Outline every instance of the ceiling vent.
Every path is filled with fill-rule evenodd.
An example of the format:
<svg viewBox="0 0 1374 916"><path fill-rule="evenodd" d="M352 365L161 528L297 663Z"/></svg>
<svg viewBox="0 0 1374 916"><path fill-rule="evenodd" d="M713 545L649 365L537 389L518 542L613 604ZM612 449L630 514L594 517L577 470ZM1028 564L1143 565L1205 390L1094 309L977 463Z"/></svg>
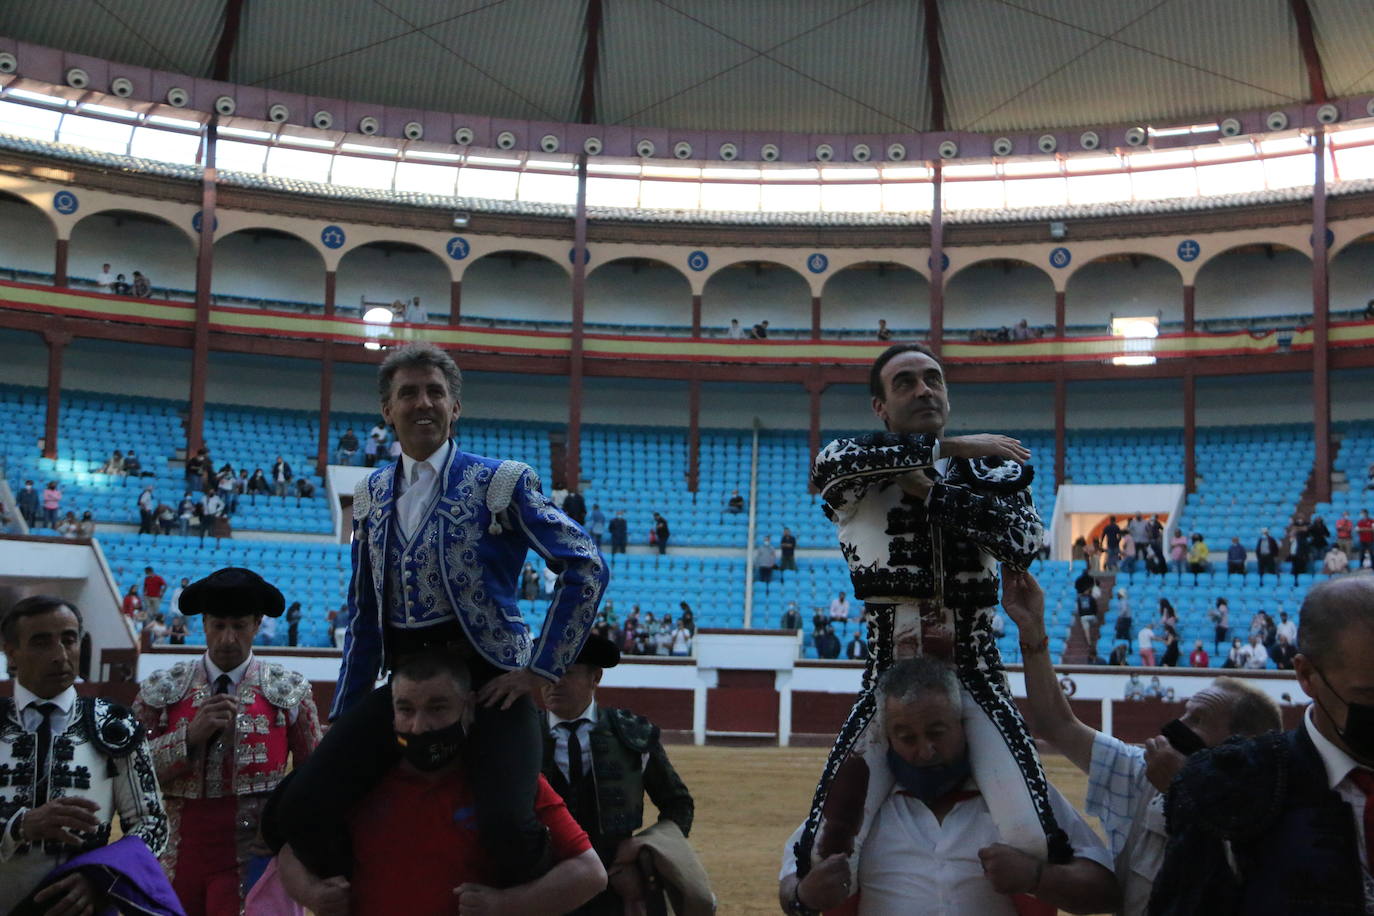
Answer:
<svg viewBox="0 0 1374 916"><path fill-rule="evenodd" d="M131 80L126 77L116 77L111 84L111 92L116 96L122 98L128 98L133 94L134 86Z"/></svg>
<svg viewBox="0 0 1374 916"><path fill-rule="evenodd" d="M237 108L236 101L232 96L223 95L216 98L214 105L214 110L221 116L230 116L234 114Z"/></svg>
<svg viewBox="0 0 1374 916"><path fill-rule="evenodd" d="M718 154L720 158L725 161L733 161L737 159L739 154L737 144L726 142L719 147Z"/></svg>
<svg viewBox="0 0 1374 916"><path fill-rule="evenodd" d="M366 116L361 119L357 130L364 135L373 135L377 134L380 128L380 122L376 117L370 116Z"/></svg>
<svg viewBox="0 0 1374 916"><path fill-rule="evenodd" d="M1219 130L1222 136L1228 138L1239 136L1243 130L1241 122L1233 116L1222 120L1219 124Z"/></svg>
<svg viewBox="0 0 1374 916"><path fill-rule="evenodd" d="M1125 132L1125 141L1129 147L1141 147L1145 145L1148 139L1148 133L1146 129L1141 127L1132 127Z"/></svg>
<svg viewBox="0 0 1374 916"><path fill-rule="evenodd" d="M691 159L693 155L693 147L688 141L678 141L673 148L673 154L676 159L683 160Z"/></svg>
<svg viewBox="0 0 1374 916"><path fill-rule="evenodd" d="M66 83L70 86L77 89L84 89L88 87L90 83L90 77L85 69L74 67L67 70L65 75Z"/></svg>
<svg viewBox="0 0 1374 916"><path fill-rule="evenodd" d="M855 145L850 153L853 160L861 162L868 162L872 157L872 152L870 147L866 144L861 143Z"/></svg>
<svg viewBox="0 0 1374 916"><path fill-rule="evenodd" d="M269 107L268 114L268 119L273 122L278 123L282 123L288 120L290 115L288 107L280 103L276 103Z"/></svg>
<svg viewBox="0 0 1374 916"><path fill-rule="evenodd" d="M1007 137L1000 137L995 139L992 145L992 150L995 155L1001 157L1011 156L1014 148L1013 141Z"/></svg>
<svg viewBox="0 0 1374 916"><path fill-rule="evenodd" d="M497 148L503 150L511 150L516 146L517 139L514 133L510 131L502 131L497 135L496 142Z"/></svg>
<svg viewBox="0 0 1374 916"><path fill-rule="evenodd" d="M833 160L834 156L834 149L832 145L827 143L822 143L817 146L815 150L815 157L818 161L825 162L829 162Z"/></svg>
<svg viewBox="0 0 1374 916"><path fill-rule="evenodd" d="M904 144L895 142L890 144L887 149L887 159L890 161L904 161L907 156L907 150Z"/></svg>
<svg viewBox="0 0 1374 916"><path fill-rule="evenodd" d="M166 97L167 103L173 107L180 108L185 107L189 101L189 94L186 89L179 87L173 87L168 90Z"/></svg>
<svg viewBox="0 0 1374 916"><path fill-rule="evenodd" d="M1269 114L1266 119L1266 127L1271 131L1278 132L1288 129L1289 121L1287 114L1281 111L1276 111Z"/></svg>
<svg viewBox="0 0 1374 916"><path fill-rule="evenodd" d="M1324 124L1333 124L1340 120L1340 110L1335 104L1327 103L1319 107L1316 114L1318 122Z"/></svg>
<svg viewBox="0 0 1374 916"><path fill-rule="evenodd" d="M1037 144L1040 151L1047 154L1053 153L1057 150L1058 142L1056 138L1050 134L1046 134L1039 137Z"/></svg>
<svg viewBox="0 0 1374 916"><path fill-rule="evenodd" d="M1101 141L1098 133L1090 130L1082 133L1079 139L1081 149L1092 151L1099 149Z"/></svg>

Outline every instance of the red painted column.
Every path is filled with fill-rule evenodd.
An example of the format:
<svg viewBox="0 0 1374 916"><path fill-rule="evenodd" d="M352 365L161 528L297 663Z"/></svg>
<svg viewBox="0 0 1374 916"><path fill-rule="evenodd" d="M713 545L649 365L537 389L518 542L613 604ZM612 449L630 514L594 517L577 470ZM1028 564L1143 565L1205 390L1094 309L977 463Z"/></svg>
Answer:
<svg viewBox="0 0 1374 916"><path fill-rule="evenodd" d="M1056 337L1062 338L1066 336L1066 292L1062 290L1056 290L1055 295L1055 319Z"/></svg>
<svg viewBox="0 0 1374 916"><path fill-rule="evenodd" d="M317 463L317 472L323 477L330 462L330 421L334 364L331 341L325 340L321 347L321 385ZM336 271L328 270L325 275L324 314L327 319L336 315Z"/></svg>
<svg viewBox="0 0 1374 916"><path fill-rule="evenodd" d="M1192 334L1195 330L1195 288L1192 284L1183 286L1183 328L1185 333Z"/></svg>
<svg viewBox="0 0 1374 916"><path fill-rule="evenodd" d="M54 285L58 287L66 287L68 283L68 271L69 239L56 239L55 254Z"/></svg>
<svg viewBox="0 0 1374 916"><path fill-rule="evenodd" d="M587 225L586 205L587 158L584 153L578 156L578 187L574 227L572 297L572 333L569 363L569 416L564 473L564 485L570 489L580 489L580 438L583 403L585 279L586 271Z"/></svg>
<svg viewBox="0 0 1374 916"><path fill-rule="evenodd" d="M458 326L461 322L461 289L462 285L461 281L453 280L450 286L450 302L449 319L448 324L451 326Z"/></svg>
<svg viewBox="0 0 1374 916"><path fill-rule="evenodd" d="M698 492L700 475L700 414L701 384L699 379L693 377L689 383L689 440L688 491L694 493Z"/></svg>
<svg viewBox="0 0 1374 916"><path fill-rule="evenodd" d="M1054 477L1056 488L1064 484L1066 475L1066 403L1067 399L1066 382L1060 367L1055 380L1054 399L1055 431L1055 458Z"/></svg>
<svg viewBox="0 0 1374 916"><path fill-rule="evenodd" d="M1329 324L1328 256L1325 157L1326 136L1324 128L1318 127L1314 134L1315 176L1313 194L1313 230L1312 235L1313 257L1313 414L1315 449L1314 496L1317 502L1329 501L1331 493L1330 413L1328 334Z"/></svg>
<svg viewBox="0 0 1374 916"><path fill-rule="evenodd" d="M56 458L57 454L61 383L64 349L72 338L71 334L62 330L50 330L44 332L44 339L48 349L47 397L43 455L47 458Z"/></svg>
<svg viewBox="0 0 1374 916"><path fill-rule="evenodd" d="M202 184L201 223L196 273L196 315L193 337L193 356L188 414L186 427L187 437L186 455L191 457L203 444L206 381L208 374L208 350L209 318L213 261L213 244L216 219L216 170L215 165L216 125L213 119L206 129L204 169Z"/></svg>
<svg viewBox="0 0 1374 916"><path fill-rule="evenodd" d="M1196 488L1196 396L1195 373L1190 369L1185 371L1183 376L1184 444L1184 474L1185 492L1194 493Z"/></svg>
<svg viewBox="0 0 1374 916"><path fill-rule="evenodd" d="M812 339L820 339L821 335L822 311L822 300L820 296L813 296L811 300L811 335Z"/></svg>
<svg viewBox="0 0 1374 916"><path fill-rule="evenodd" d="M929 345L937 357L942 351L944 324L943 293L944 289L944 255L942 209L943 180L941 163L937 161L933 167L933 203L931 223L930 268L930 324Z"/></svg>
<svg viewBox="0 0 1374 916"><path fill-rule="evenodd" d="M691 318L692 336L695 340L701 337L702 327L702 297L699 293L692 296L691 309Z"/></svg>

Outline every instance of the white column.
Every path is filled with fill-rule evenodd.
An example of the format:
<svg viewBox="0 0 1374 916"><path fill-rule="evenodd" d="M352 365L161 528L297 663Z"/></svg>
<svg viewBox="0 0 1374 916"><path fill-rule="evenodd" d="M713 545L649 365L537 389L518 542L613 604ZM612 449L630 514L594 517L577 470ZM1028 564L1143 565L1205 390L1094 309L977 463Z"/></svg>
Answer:
<svg viewBox="0 0 1374 916"><path fill-rule="evenodd" d="M777 670L775 677L775 688L779 694L778 708L778 746L787 747L790 743L790 737L792 710L792 698L790 684L794 673L790 670Z"/></svg>
<svg viewBox="0 0 1374 916"><path fill-rule="evenodd" d="M1113 700L1109 697L1103 697L1101 701L1102 708L1101 715L1101 729L1102 733L1108 736L1113 736Z"/></svg>

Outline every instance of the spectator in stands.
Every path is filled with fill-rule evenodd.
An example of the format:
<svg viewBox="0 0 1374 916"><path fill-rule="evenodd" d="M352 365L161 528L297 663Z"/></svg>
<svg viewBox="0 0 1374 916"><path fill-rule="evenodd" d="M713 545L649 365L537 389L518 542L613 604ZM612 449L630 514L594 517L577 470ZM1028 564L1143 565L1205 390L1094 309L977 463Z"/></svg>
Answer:
<svg viewBox="0 0 1374 916"><path fill-rule="evenodd" d="M398 462L402 455L402 445L399 439L393 439L390 443L387 449L387 455L388 463L394 464Z"/></svg>
<svg viewBox="0 0 1374 916"><path fill-rule="evenodd" d="M359 447L359 441L352 428L348 428L339 440L336 451L336 463L343 465L351 465Z"/></svg>
<svg viewBox="0 0 1374 916"><path fill-rule="evenodd" d="M1210 552L1205 540L1200 533L1193 533L1187 553L1188 570L1194 575L1194 584L1197 584L1197 576L1201 573L1211 572Z"/></svg>
<svg viewBox="0 0 1374 916"><path fill-rule="evenodd" d="M1138 563L1138 549L1134 538L1127 528L1122 534L1119 544L1120 558L1120 572L1132 580Z"/></svg>
<svg viewBox="0 0 1374 916"><path fill-rule="evenodd" d="M1165 526L1158 513L1155 513L1147 523L1148 538L1151 542L1155 543L1162 557L1164 553Z"/></svg>
<svg viewBox="0 0 1374 916"><path fill-rule="evenodd" d="M1209 667L1210 659L1204 649L1202 640L1196 640L1194 648L1189 657L1189 666L1195 668L1205 668Z"/></svg>
<svg viewBox="0 0 1374 916"><path fill-rule="evenodd" d="M745 508L745 500L738 489L734 489L730 498L727 501L726 512L733 514L740 514L744 512Z"/></svg>
<svg viewBox="0 0 1374 916"><path fill-rule="evenodd" d="M262 469L257 467L249 479L247 485L247 491L253 504L256 502L256 495L261 494L265 496L270 496L272 492L271 487Z"/></svg>
<svg viewBox="0 0 1374 916"><path fill-rule="evenodd" d="M342 647L345 635L347 616L347 603L345 602L337 609L331 610L327 616L327 623L330 629L331 643L336 648Z"/></svg>
<svg viewBox="0 0 1374 916"><path fill-rule="evenodd" d="M1178 618L1177 612L1171 603L1167 598L1161 597L1158 604L1159 619L1158 624L1164 632L1177 634Z"/></svg>
<svg viewBox="0 0 1374 916"><path fill-rule="evenodd" d="M562 505L563 511L579 525L585 527L587 511L585 499L576 488L571 488L568 493Z"/></svg>
<svg viewBox="0 0 1374 916"><path fill-rule="evenodd" d="M1143 550L1151 539L1150 532L1150 524L1144 518L1142 513L1138 512L1127 523L1127 530L1135 541L1138 550Z"/></svg>
<svg viewBox="0 0 1374 916"><path fill-rule="evenodd" d="M1085 563L1084 568L1085 572L1090 569L1088 562L1087 541L1085 537L1081 536L1074 540L1071 546L1071 563L1076 564L1080 562Z"/></svg>
<svg viewBox="0 0 1374 916"><path fill-rule="evenodd" d="M226 503L226 515L233 515L237 510L236 474L230 463L225 463L215 475L214 485L221 499Z"/></svg>
<svg viewBox="0 0 1374 916"><path fill-rule="evenodd" d="M1158 675L1151 677L1149 682L1144 689L1143 695L1145 699L1163 699L1163 688Z"/></svg>
<svg viewBox="0 0 1374 916"><path fill-rule="evenodd" d="M297 500L298 507L302 499L310 499L315 495L316 487L309 477L302 475L296 478L295 485Z"/></svg>
<svg viewBox="0 0 1374 916"><path fill-rule="evenodd" d="M1274 574L1277 579L1279 543L1270 535L1268 527L1264 527L1256 544L1255 552L1258 564L1259 580L1262 585L1266 572Z"/></svg>
<svg viewBox="0 0 1374 916"><path fill-rule="evenodd" d="M1340 543L1336 542L1328 551L1323 561L1322 572L1329 576L1344 574L1349 571L1349 557L1341 548Z"/></svg>
<svg viewBox="0 0 1374 916"><path fill-rule="evenodd" d="M100 292L111 292L114 282L114 277L110 263L103 263L96 280Z"/></svg>
<svg viewBox="0 0 1374 916"><path fill-rule="evenodd" d="M1351 559L1354 570L1358 571L1367 565L1374 566L1374 519L1371 519L1368 509L1362 509L1360 517L1355 526L1357 538L1357 549L1356 556Z"/></svg>
<svg viewBox="0 0 1374 916"><path fill-rule="evenodd" d="M6 506L0 502L0 534L20 534L15 518L10 515Z"/></svg>
<svg viewBox="0 0 1374 916"><path fill-rule="evenodd" d="M142 610L142 602L138 594L138 589L137 585L131 585L124 597L121 606L123 613L130 618L138 618Z"/></svg>
<svg viewBox="0 0 1374 916"><path fill-rule="evenodd" d="M1370 490L1374 490L1374 462L1371 462L1367 471L1367 483L1361 492L1366 492Z"/></svg>
<svg viewBox="0 0 1374 916"><path fill-rule="evenodd" d="M795 553L797 542L796 538L791 532L789 527L784 526L779 546L779 571L796 571Z"/></svg>
<svg viewBox="0 0 1374 916"><path fill-rule="evenodd" d="M275 495L279 497L285 497L289 483L293 478L292 469L282 456L278 455L271 469L271 479L274 489Z"/></svg>
<svg viewBox="0 0 1374 916"><path fill-rule="evenodd" d="M547 562L542 568L540 573L541 593L540 598L547 599L552 597L557 587L558 575Z"/></svg>
<svg viewBox="0 0 1374 916"><path fill-rule="evenodd" d="M1296 645L1297 637L1297 627L1296 623L1290 620L1287 611L1280 611L1280 621L1276 628L1276 639L1282 639L1286 637L1289 643Z"/></svg>
<svg viewBox="0 0 1374 916"><path fill-rule="evenodd" d="M144 607L150 615L158 613L167 585L165 579L156 573L151 565L144 568L144 576L142 594Z"/></svg>
<svg viewBox="0 0 1374 916"><path fill-rule="evenodd" d="M141 462L133 448L129 448L125 454L123 468L125 475L129 477L139 477L143 476Z"/></svg>
<svg viewBox="0 0 1374 916"><path fill-rule="evenodd" d="M841 653L841 642L828 622L823 627L815 639L817 653L820 658L827 659L838 659Z"/></svg>
<svg viewBox="0 0 1374 916"><path fill-rule="evenodd" d="M132 289L123 273L118 273L111 287L112 294L123 296L131 295Z"/></svg>
<svg viewBox="0 0 1374 916"><path fill-rule="evenodd" d="M1348 511L1343 511L1336 523L1336 544L1348 557L1352 554L1354 521L1350 519Z"/></svg>
<svg viewBox="0 0 1374 916"><path fill-rule="evenodd" d="M169 645L185 645L188 634L188 627L184 616L176 612L172 617L168 630L167 639Z"/></svg>
<svg viewBox="0 0 1374 916"><path fill-rule="evenodd" d="M598 503L594 503L589 517L588 532L592 537L597 549L601 550L603 535L606 529L606 517Z"/></svg>
<svg viewBox="0 0 1374 916"><path fill-rule="evenodd" d="M797 605L796 601L790 601L780 621L780 628L786 630L801 630L803 623L802 618Z"/></svg>
<svg viewBox="0 0 1374 916"><path fill-rule="evenodd" d="M63 496L58 481L54 480L49 482L42 494L42 503L45 524L47 528L55 529L58 521L60 507Z"/></svg>
<svg viewBox="0 0 1374 916"><path fill-rule="evenodd" d="M520 586L520 595L523 600L536 601L540 598L540 586L538 574L531 563L527 562L522 566Z"/></svg>
<svg viewBox="0 0 1374 916"><path fill-rule="evenodd" d="M1129 665L1129 648L1127 642L1118 642L1111 652L1108 661L1108 665L1120 667L1124 667Z"/></svg>
<svg viewBox="0 0 1374 916"><path fill-rule="evenodd" d="M1101 544L1105 551L1105 559L1104 570L1111 571L1118 569L1120 564L1120 545L1122 530L1118 524L1116 515L1111 515L1102 533Z"/></svg>
<svg viewBox="0 0 1374 916"><path fill-rule="evenodd" d="M553 486L549 494L549 498L556 508L562 510L569 491L564 483L560 480L555 478Z"/></svg>
<svg viewBox="0 0 1374 916"><path fill-rule="evenodd" d="M1013 328L1011 334L1012 341L1024 341L1032 339L1033 334L1028 324L1028 320L1023 317Z"/></svg>
<svg viewBox="0 0 1374 916"><path fill-rule="evenodd" d="M776 552L771 543L771 537L765 535L763 543L756 548L754 557L756 569L757 579L765 585L765 595L769 590L772 573L777 564Z"/></svg>
<svg viewBox="0 0 1374 916"><path fill-rule="evenodd" d="M750 338L760 340L768 338L768 331L769 323L766 319L757 323L751 328ZM1371 465L1371 479L1374 480L1374 465Z"/></svg>
<svg viewBox="0 0 1374 916"><path fill-rule="evenodd" d="M1129 701L1142 701L1145 697L1145 685L1141 682L1139 673L1132 671L1123 689L1123 699Z"/></svg>
<svg viewBox="0 0 1374 916"><path fill-rule="evenodd" d="M1208 612L1208 617L1214 625L1214 654L1219 652L1219 645L1227 639L1230 632L1229 605L1225 598L1218 597L1216 601L1214 608Z"/></svg>
<svg viewBox="0 0 1374 916"><path fill-rule="evenodd" d="M364 462L366 467L374 467L377 463L378 459L388 435L386 427L380 420L370 431L364 446Z"/></svg>
<svg viewBox="0 0 1374 916"><path fill-rule="evenodd" d="M1242 647L1240 655L1241 667L1248 669L1257 670L1266 668L1269 660L1269 654L1263 643L1260 634L1251 635L1249 644Z"/></svg>
<svg viewBox="0 0 1374 916"><path fill-rule="evenodd" d="M1133 620L1129 598L1126 588L1122 587L1116 590L1117 608L1114 635L1115 640L1130 640L1132 631Z"/></svg>
<svg viewBox="0 0 1374 916"><path fill-rule="evenodd" d="M1294 659L1298 653L1293 641L1284 635L1280 635L1276 644L1270 655L1277 669L1290 670L1294 668Z"/></svg>
<svg viewBox="0 0 1374 916"><path fill-rule="evenodd" d="M1165 667L1177 667L1180 659L1180 652L1179 639L1175 633L1166 631L1164 636L1165 644L1165 650L1161 659L1161 665Z"/></svg>
<svg viewBox="0 0 1374 916"><path fill-rule="evenodd" d="M868 647L866 642L862 638L860 633L857 629L851 636L845 650L845 657L850 660L863 660L867 658L868 652Z"/></svg>
<svg viewBox="0 0 1374 916"><path fill-rule="evenodd" d="M156 534L156 517L157 501L154 495L153 485L149 484L144 486L136 501L140 521L138 534Z"/></svg>
<svg viewBox="0 0 1374 916"><path fill-rule="evenodd" d="M90 539L94 536L96 529L96 525L91 511L84 511L78 524L77 537Z"/></svg>
<svg viewBox="0 0 1374 916"><path fill-rule="evenodd" d="M1156 663L1154 644L1155 634L1148 622L1140 630L1137 635L1137 643L1142 665L1148 667L1154 667Z"/></svg>
<svg viewBox="0 0 1374 916"><path fill-rule="evenodd" d="M1227 569L1228 575L1245 575L1247 555L1245 548L1241 545L1239 537L1232 537L1227 553Z"/></svg>
<svg viewBox="0 0 1374 916"><path fill-rule="evenodd" d="M687 628L694 638L697 628L693 611L690 605L685 601L679 602L680 618L680 623Z"/></svg>
<svg viewBox="0 0 1374 916"><path fill-rule="evenodd" d="M1331 533L1323 518L1319 515L1314 515L1310 520L1307 527L1309 543L1309 560L1307 565L1309 569L1320 562L1324 556L1331 538Z"/></svg>
<svg viewBox="0 0 1374 916"><path fill-rule="evenodd" d="M26 479L23 488L16 494L15 499L18 511L29 528L36 527L40 503L39 494L35 487L32 479Z"/></svg>
<svg viewBox="0 0 1374 916"><path fill-rule="evenodd" d="M303 615L300 602L296 601L291 604L284 615L288 625L288 646L294 647L299 644L299 635L300 625Z"/></svg>
<svg viewBox="0 0 1374 916"><path fill-rule="evenodd" d="M744 338L744 331L738 319L732 319L727 332L728 339L735 340L740 340Z"/></svg>
<svg viewBox="0 0 1374 916"><path fill-rule="evenodd" d="M690 656L692 648L693 634L684 618L679 618L677 626L672 630L669 655L676 657L685 657Z"/></svg>
<svg viewBox="0 0 1374 916"><path fill-rule="evenodd" d="M263 617L256 642L260 645L267 646L275 645L275 640L277 629L277 618L269 615Z"/></svg>
<svg viewBox="0 0 1374 916"><path fill-rule="evenodd" d="M1311 547L1308 524L1299 516L1295 516L1287 532L1287 544L1294 586L1298 585L1298 576L1307 573Z"/></svg>
<svg viewBox="0 0 1374 916"><path fill-rule="evenodd" d="M97 473L116 476L123 476L125 472L124 465L124 458L121 450L114 450L110 458L100 469Z"/></svg>
<svg viewBox="0 0 1374 916"><path fill-rule="evenodd" d="M876 339L880 341L890 341L893 336L893 332L889 328L885 319L880 319L878 325L876 335Z"/></svg>
<svg viewBox="0 0 1374 916"><path fill-rule="evenodd" d="M422 304L419 296L415 296L405 308L404 317L404 323L420 325L429 323L429 314L426 308Z"/></svg>
<svg viewBox="0 0 1374 916"><path fill-rule="evenodd" d="M186 489L196 492L203 492L205 479L208 472L209 465L208 450L202 445L194 455L186 460L184 468L185 482Z"/></svg>
<svg viewBox="0 0 1374 916"><path fill-rule="evenodd" d="M197 505L192 492L187 490L179 504L176 513L176 520L179 534L183 537L189 537L191 524L197 514Z"/></svg>
<svg viewBox="0 0 1374 916"><path fill-rule="evenodd" d="M841 591L837 593L837 598L832 601L829 607L829 619L834 626L842 626L847 630L850 612L850 605L845 592Z"/></svg>
<svg viewBox="0 0 1374 916"><path fill-rule="evenodd" d="M64 517L59 522L56 529L59 535L68 539L75 539L78 535L79 523L73 511L68 511Z"/></svg>
<svg viewBox="0 0 1374 916"><path fill-rule="evenodd" d="M1277 625L1271 616L1265 612L1261 612L1263 627L1261 634L1261 639L1267 650L1272 651L1277 642L1277 635L1278 629Z"/></svg>
<svg viewBox="0 0 1374 916"><path fill-rule="evenodd" d="M608 528L611 539L611 555L626 553L628 541L628 523L624 516L624 510L617 510L615 516L608 524Z"/></svg>
<svg viewBox="0 0 1374 916"><path fill-rule="evenodd" d="M1096 641L1094 631L1097 621L1098 613L1098 605L1097 600L1093 595L1093 589L1076 592L1074 615L1082 630L1087 644L1090 648L1095 646Z"/></svg>
<svg viewBox="0 0 1374 916"><path fill-rule="evenodd" d="M653 535L659 556L666 554L667 547L670 535L670 529L667 520L658 512L653 513L654 522Z"/></svg>
<svg viewBox="0 0 1374 916"><path fill-rule="evenodd" d="M206 535L214 533L216 527L224 517L225 506L223 501L214 490L209 490L206 494L201 506L201 526L200 537L202 541Z"/></svg>
<svg viewBox="0 0 1374 916"><path fill-rule="evenodd" d="M182 592L189 586L190 582L189 577L182 577L179 583L172 591L168 600L169 607L176 609L180 607L179 603Z"/></svg>
<svg viewBox="0 0 1374 916"><path fill-rule="evenodd" d="M149 278L138 270L133 271L132 288L132 295L136 298L148 298L151 293L151 284Z"/></svg>

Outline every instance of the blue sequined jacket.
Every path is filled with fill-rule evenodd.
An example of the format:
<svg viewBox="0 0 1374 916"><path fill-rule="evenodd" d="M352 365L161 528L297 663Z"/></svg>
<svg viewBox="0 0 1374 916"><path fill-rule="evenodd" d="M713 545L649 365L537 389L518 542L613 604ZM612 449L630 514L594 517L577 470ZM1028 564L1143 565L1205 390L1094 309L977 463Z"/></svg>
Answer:
<svg viewBox="0 0 1374 916"><path fill-rule="evenodd" d="M394 528L397 464L372 472L355 491L351 577L342 664L330 718L336 718L373 689L378 673L386 669L384 627L400 615L402 625L417 627L435 624L455 614L473 647L492 665L509 671L525 667L556 680L577 656L589 632L608 579L607 567L591 538L542 493L536 473L527 465L464 453L455 444L441 473L444 487L408 545L401 546ZM533 638L517 604L519 572L531 548L560 575L538 641Z"/></svg>

